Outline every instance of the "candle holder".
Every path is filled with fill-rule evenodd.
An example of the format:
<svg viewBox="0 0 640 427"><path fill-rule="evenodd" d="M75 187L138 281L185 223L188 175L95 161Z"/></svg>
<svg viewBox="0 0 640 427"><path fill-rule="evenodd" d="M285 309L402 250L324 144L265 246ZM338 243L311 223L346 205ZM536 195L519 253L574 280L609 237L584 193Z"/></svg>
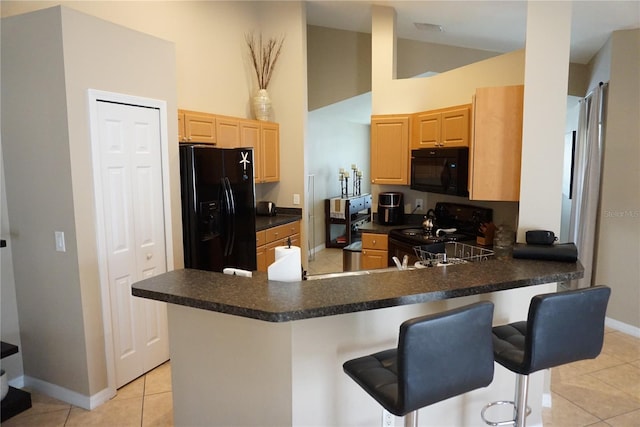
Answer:
<svg viewBox="0 0 640 427"><path fill-rule="evenodd" d="M361 185L362 175L362 171L357 171L356 176L354 179L354 195L361 195Z"/></svg>
<svg viewBox="0 0 640 427"><path fill-rule="evenodd" d="M348 197L348 186L349 174L350 173L346 172L342 167L339 172L339 178L341 189L341 198L345 198Z"/></svg>
<svg viewBox="0 0 640 427"><path fill-rule="evenodd" d="M358 195L357 190L357 174L358 170L356 165L352 163L351 168L351 169L353 173L353 194L354 196Z"/></svg>

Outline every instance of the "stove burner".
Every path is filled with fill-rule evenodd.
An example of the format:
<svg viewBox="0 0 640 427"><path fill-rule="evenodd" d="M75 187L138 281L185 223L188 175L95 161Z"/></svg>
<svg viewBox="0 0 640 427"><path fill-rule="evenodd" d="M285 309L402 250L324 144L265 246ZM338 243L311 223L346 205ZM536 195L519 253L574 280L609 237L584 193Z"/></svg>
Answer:
<svg viewBox="0 0 640 427"><path fill-rule="evenodd" d="M438 236L427 234L423 228L407 228L405 229L400 229L392 230L390 236L396 236L409 243L416 245L458 241L464 241L473 239L476 236L471 236L461 233L449 233Z"/></svg>
<svg viewBox="0 0 640 427"><path fill-rule="evenodd" d="M411 236L421 236L425 234L424 230L422 229L416 229L410 228L412 229L403 229L402 232L404 235Z"/></svg>

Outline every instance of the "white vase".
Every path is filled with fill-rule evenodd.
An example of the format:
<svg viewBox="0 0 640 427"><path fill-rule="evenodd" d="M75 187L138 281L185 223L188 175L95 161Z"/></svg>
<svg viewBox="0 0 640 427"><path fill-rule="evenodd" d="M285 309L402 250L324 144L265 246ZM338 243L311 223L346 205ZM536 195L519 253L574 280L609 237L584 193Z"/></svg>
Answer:
<svg viewBox="0 0 640 427"><path fill-rule="evenodd" d="M266 89L260 89L253 99L254 114L257 120L264 121L269 121L271 112L271 101L269 97L268 93Z"/></svg>

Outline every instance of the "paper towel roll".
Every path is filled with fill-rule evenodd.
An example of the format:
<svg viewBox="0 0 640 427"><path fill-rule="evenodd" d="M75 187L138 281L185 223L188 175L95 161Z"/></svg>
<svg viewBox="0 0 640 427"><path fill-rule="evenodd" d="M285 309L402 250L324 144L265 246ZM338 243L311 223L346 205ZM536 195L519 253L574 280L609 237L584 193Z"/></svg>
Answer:
<svg viewBox="0 0 640 427"><path fill-rule="evenodd" d="M275 262L268 266L268 279L270 280L288 282L301 280L301 251L299 247L293 246L279 246L275 248Z"/></svg>

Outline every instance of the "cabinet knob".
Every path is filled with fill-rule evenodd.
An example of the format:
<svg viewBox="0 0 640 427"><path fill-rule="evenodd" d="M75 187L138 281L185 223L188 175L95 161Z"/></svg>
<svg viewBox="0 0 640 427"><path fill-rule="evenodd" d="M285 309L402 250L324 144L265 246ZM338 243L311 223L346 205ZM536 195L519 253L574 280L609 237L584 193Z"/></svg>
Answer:
<svg viewBox="0 0 640 427"><path fill-rule="evenodd" d="M374 239L373 241L372 239L372 244L375 245L376 245L377 241Z"/></svg>

